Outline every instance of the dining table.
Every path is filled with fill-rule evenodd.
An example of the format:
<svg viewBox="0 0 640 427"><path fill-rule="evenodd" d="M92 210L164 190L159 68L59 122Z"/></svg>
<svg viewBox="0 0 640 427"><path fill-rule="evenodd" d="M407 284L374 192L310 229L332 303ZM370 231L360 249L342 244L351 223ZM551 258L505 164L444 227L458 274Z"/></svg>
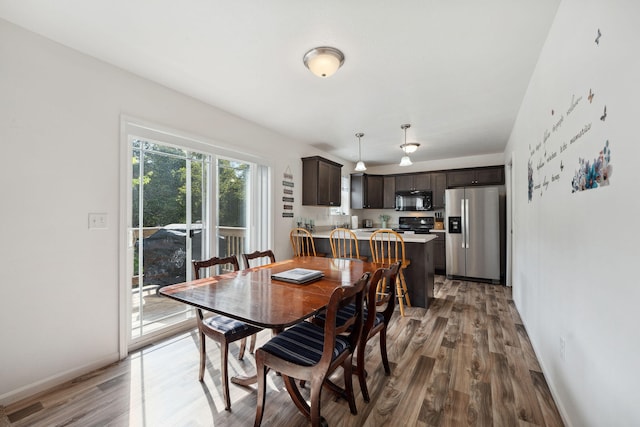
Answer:
<svg viewBox="0 0 640 427"><path fill-rule="evenodd" d="M338 287L354 284L364 273L375 271L381 264L352 259L332 258L307 256L309 257L297 257L274 263L185 282L163 287L158 291L161 295L192 306L264 328L269 328L277 333L318 313L326 307L333 291ZM296 284L273 279L272 275L297 268L321 271L323 275L317 280L304 284ZM258 378L254 375L247 377L234 377L230 380L236 384L245 385L254 384Z"/></svg>

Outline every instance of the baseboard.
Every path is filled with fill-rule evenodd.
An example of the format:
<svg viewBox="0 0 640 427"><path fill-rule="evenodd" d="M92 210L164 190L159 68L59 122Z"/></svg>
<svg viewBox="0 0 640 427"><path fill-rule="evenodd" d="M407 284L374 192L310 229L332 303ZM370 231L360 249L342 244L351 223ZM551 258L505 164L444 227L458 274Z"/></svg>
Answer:
<svg viewBox="0 0 640 427"><path fill-rule="evenodd" d="M46 391L57 386L115 362L119 360L119 354L116 351L108 356L85 365L66 371L36 382L11 391L0 396L0 406L7 406L18 401Z"/></svg>

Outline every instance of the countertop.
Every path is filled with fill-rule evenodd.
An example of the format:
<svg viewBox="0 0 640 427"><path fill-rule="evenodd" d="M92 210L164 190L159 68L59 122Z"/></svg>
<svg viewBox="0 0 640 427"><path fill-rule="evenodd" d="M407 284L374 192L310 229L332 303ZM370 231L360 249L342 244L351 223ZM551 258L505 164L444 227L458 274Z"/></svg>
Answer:
<svg viewBox="0 0 640 427"><path fill-rule="evenodd" d="M408 243L410 242L415 243L426 243L436 239L437 237L436 235L428 234L415 234L403 233L402 236L404 241ZM362 229L357 229L351 230L355 233L358 240L369 240L372 233L378 229L373 228L371 229L366 229L366 231ZM324 238L328 239L330 237L331 229L326 231L316 231L311 235L315 238ZM439 230L440 232L444 232L444 230Z"/></svg>

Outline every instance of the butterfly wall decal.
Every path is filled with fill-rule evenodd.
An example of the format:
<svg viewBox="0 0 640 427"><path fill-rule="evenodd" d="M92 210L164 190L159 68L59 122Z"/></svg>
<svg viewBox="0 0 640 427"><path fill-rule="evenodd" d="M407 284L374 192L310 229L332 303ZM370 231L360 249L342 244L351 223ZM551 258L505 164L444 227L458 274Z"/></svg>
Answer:
<svg viewBox="0 0 640 427"><path fill-rule="evenodd" d="M595 95L590 88L589 92L588 99L591 104L592 102L592 101Z"/></svg>
<svg viewBox="0 0 640 427"><path fill-rule="evenodd" d="M597 36L595 40L595 42L599 47L599 41L602 34L601 33L600 29L598 29L597 32Z"/></svg>
<svg viewBox="0 0 640 427"><path fill-rule="evenodd" d="M607 116L606 105L604 107L604 111L602 116L600 118L601 121L605 121L605 120Z"/></svg>

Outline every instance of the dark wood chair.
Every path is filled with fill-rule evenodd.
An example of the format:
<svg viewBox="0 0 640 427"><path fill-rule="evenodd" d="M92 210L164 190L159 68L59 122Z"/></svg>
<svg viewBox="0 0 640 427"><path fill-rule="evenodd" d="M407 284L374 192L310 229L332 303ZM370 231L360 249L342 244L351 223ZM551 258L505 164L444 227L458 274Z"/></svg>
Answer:
<svg viewBox="0 0 640 427"><path fill-rule="evenodd" d="M387 354L386 335L388 326L395 309L396 281L399 270L401 266L401 260L386 268L380 268L375 271L368 284L365 298L363 328L357 348L355 371L358 377L363 397L366 402L370 401L366 380L365 353L367 342L377 334L380 334L380 348L383 365L387 376L391 373ZM337 315L337 322L340 326L344 320L350 318L357 308L355 304L351 303L340 309ZM320 325L324 324L326 313L321 313L312 320L314 324Z"/></svg>
<svg viewBox="0 0 640 427"><path fill-rule="evenodd" d="M364 292L371 273L365 273L357 282L350 286L337 287L332 293L326 310L326 320L322 327L309 322L301 322L277 335L255 352L258 383L258 394L256 416L254 426L260 426L265 406L266 384L266 374L269 368L280 373L288 392L296 406L311 422L312 426L320 426L323 421L320 414L321 392L323 385L331 373L341 365L344 371L345 396L349 403L351 414L357 414L352 383L352 358L360 337L362 326ZM341 325L337 325L337 314L340 308L350 303L354 303L356 308L352 316L344 321ZM310 405L307 404L296 384L296 379L310 381Z"/></svg>
<svg viewBox="0 0 640 427"><path fill-rule="evenodd" d="M276 261L275 256L272 250L258 251L257 250L248 254L246 253L242 254L245 266L247 269L252 267L250 261L252 260L259 259L261 260L268 257L270 259L270 263L275 263ZM264 264L258 264L263 266Z"/></svg>
<svg viewBox="0 0 640 427"><path fill-rule="evenodd" d="M366 297L364 325L357 351L356 362L356 373L358 377L363 397L366 402L370 401L366 380L365 357L365 350L367 342L377 334L380 334L379 341L382 360L386 376L391 374L387 353L386 339L388 326L395 309L396 285L397 276L401 267L401 261L397 261L388 268L380 268L375 271L369 283Z"/></svg>
<svg viewBox="0 0 640 427"><path fill-rule="evenodd" d="M242 340L238 357L241 361L244 355L246 342L246 338L255 334L262 329L228 317L216 314L205 317L202 310L198 308L196 318L199 332L200 342L200 357L199 380L203 382L206 357L205 335L221 345L221 361L222 385L225 402L225 409L230 410L231 403L230 402L228 368L228 350L229 344L238 340ZM211 268L218 266L230 265L234 271L239 270L239 264L236 256L234 255L224 258L214 257L210 259L201 261L192 261L196 279L202 277L200 273L202 269Z"/></svg>

